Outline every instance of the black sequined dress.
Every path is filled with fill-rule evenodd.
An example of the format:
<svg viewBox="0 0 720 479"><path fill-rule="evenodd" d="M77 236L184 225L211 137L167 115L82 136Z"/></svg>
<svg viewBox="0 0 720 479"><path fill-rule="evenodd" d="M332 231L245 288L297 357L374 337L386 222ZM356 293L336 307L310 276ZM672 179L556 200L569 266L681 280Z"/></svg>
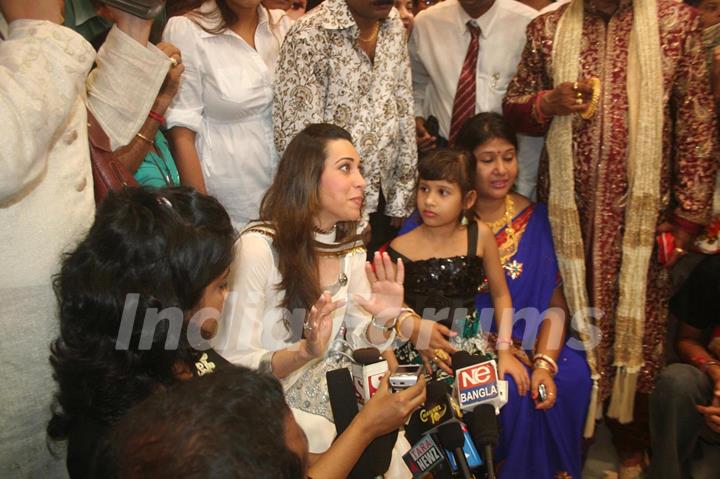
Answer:
<svg viewBox="0 0 720 479"><path fill-rule="evenodd" d="M477 223L471 222L467 227L468 241L468 254L446 258L432 258L424 260L412 261L388 246L387 252L395 262L401 257L405 266L405 303L426 319L434 319L459 333L461 339L478 336L478 325L475 316L475 296L485 280L485 274L483 266L483 258L476 255L478 235ZM420 362L420 357L409 342L396 349L399 362L403 364Z"/></svg>

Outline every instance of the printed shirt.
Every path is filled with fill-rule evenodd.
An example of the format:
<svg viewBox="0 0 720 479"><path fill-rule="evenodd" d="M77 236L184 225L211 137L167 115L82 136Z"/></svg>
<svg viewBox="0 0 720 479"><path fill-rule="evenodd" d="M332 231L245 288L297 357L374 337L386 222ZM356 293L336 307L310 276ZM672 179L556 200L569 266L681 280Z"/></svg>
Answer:
<svg viewBox="0 0 720 479"><path fill-rule="evenodd" d="M367 182L364 217L377 209L380 186L386 199L385 213L390 216L407 216L412 208L417 159L411 78L404 28L395 9L381 23L373 62L357 43L359 30L344 0L327 0L298 20L288 33L280 53L274 85L273 120L275 143L278 152L282 153L292 138L308 124L324 122L336 124L349 131L362 160L361 169Z"/></svg>

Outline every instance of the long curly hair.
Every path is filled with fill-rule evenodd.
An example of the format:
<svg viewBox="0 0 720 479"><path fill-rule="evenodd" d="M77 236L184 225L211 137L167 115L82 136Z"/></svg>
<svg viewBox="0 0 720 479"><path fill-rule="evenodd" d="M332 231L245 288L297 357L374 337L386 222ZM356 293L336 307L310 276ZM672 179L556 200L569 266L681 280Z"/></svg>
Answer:
<svg viewBox="0 0 720 479"><path fill-rule="evenodd" d="M131 407L157 389L175 383L178 369L190 369L199 353L192 347L187 335L187 315L201 300L205 288L228 268L232 262L235 233L227 214L217 200L182 187L163 190L130 189L109 195L98 210L94 223L84 240L71 252L64 257L60 273L53 280L59 307L60 335L52 344L50 360L58 387L53 406L53 415L47 427L48 437L55 440L65 439L80 420L86 419L110 425ZM173 327L172 320L159 320L151 332L151 341L147 341L147 318L168 308L181 312L181 335ZM121 328L129 325L130 329L125 345L118 341Z"/></svg>

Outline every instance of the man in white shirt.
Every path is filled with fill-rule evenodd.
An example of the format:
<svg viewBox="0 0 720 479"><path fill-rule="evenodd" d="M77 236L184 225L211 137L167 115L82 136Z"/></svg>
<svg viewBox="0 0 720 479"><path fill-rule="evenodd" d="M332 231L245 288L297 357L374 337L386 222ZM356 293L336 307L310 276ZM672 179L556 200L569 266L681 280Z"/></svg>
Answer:
<svg viewBox="0 0 720 479"><path fill-rule="evenodd" d="M513 0L447 0L417 15L409 44L413 81L417 139L420 150L426 151L436 146L437 138L429 133L424 122L430 115L438 119L439 136L446 139L450 137L454 105L460 76L471 42L472 35L467 22L479 28L477 60L475 70L475 113L491 111L501 112L501 104L508 84L514 75L525 43L525 27L538 14L534 9ZM534 199L538 160L544 139L519 135L518 159L520 164L519 176L516 183L519 193Z"/></svg>

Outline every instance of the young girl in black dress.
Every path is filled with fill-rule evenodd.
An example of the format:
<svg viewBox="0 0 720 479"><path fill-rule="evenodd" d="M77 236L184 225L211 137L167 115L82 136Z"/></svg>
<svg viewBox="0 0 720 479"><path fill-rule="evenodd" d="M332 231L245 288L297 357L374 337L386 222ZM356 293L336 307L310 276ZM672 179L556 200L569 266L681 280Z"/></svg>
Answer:
<svg viewBox="0 0 720 479"><path fill-rule="evenodd" d="M474 306L475 296L480 288L488 288L493 300L495 318L502 336L509 337L512 327L512 305L494 236L488 226L468 215L476 199L475 182L475 162L469 153L447 149L440 149L429 153L418 164L417 208L423 223L408 233L398 237L391 242L388 252L395 261L401 257L405 265L405 302L425 319L435 319L433 335L439 333L450 338L454 348L482 354L488 350L482 337ZM449 355L441 349L423 349L422 341L411 333L412 342L418 345L417 349L409 342L396 350L399 363L418 362L421 354L426 364L432 361L438 369L452 375ZM499 374L508 373L518 380L521 375L527 375L519 361L503 347L499 346ZM398 329L410 333L410 326L403 322Z"/></svg>

